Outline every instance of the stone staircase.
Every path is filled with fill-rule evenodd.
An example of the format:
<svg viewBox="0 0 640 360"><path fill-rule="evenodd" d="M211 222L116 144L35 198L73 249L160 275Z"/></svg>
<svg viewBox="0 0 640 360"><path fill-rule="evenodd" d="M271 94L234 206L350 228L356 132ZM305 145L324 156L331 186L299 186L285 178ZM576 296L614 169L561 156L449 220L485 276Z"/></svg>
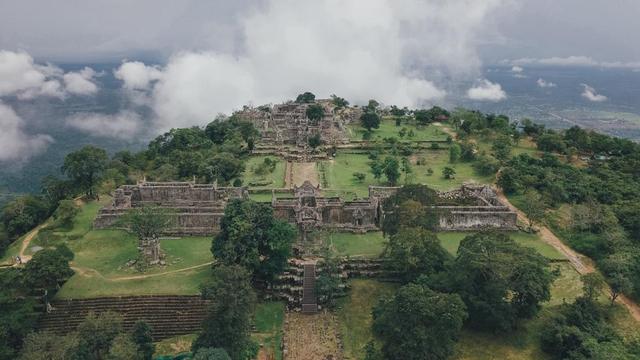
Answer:
<svg viewBox="0 0 640 360"><path fill-rule="evenodd" d="M42 331L49 331L63 335L74 331L90 312L97 314L109 311L119 313L123 318L123 325L125 330L131 330L136 321L145 320L152 327L152 338L156 341L176 336L198 332L201 328L201 323L206 315L208 302L199 296L127 296L125 297L108 297L88 299L58 300L51 303L53 310L43 315L37 328Z"/></svg>
<svg viewBox="0 0 640 360"><path fill-rule="evenodd" d="M316 264L305 264L304 267L303 290L302 305L302 312L311 314L312 313L316 313L318 310L317 298L315 290L316 278Z"/></svg>

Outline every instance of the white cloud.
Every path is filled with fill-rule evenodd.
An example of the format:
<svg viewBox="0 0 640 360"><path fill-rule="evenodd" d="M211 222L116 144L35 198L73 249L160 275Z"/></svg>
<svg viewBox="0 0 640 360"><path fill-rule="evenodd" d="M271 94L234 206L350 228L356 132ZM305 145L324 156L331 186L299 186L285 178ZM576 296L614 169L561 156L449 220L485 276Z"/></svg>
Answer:
<svg viewBox="0 0 640 360"><path fill-rule="evenodd" d="M91 68L87 67L77 72L64 73L60 68L50 64L42 65L35 63L33 59L28 53L0 50L0 96L15 96L21 100L26 100L41 96L64 98L67 94L84 95L90 95L97 92L97 87L93 81L93 77L97 74Z"/></svg>
<svg viewBox="0 0 640 360"><path fill-rule="evenodd" d="M141 124L141 117L136 113L129 111L123 111L113 115L90 113L81 113L73 115L66 119L66 125L94 136L114 138L131 139L140 132Z"/></svg>
<svg viewBox="0 0 640 360"><path fill-rule="evenodd" d="M549 82L541 78L540 77L537 81L537 85L541 88L550 88L558 86L554 83L549 81Z"/></svg>
<svg viewBox="0 0 640 360"><path fill-rule="evenodd" d="M53 140L50 136L41 134L35 135L29 135L24 131L25 125L23 119L19 117L11 107L1 102L0 103L0 162L11 161L22 161L26 160L32 156L42 152Z"/></svg>
<svg viewBox="0 0 640 360"><path fill-rule="evenodd" d="M594 88L586 84L580 84L583 86L584 90L582 94L581 95L588 100L594 102L602 102L607 100L608 99L605 95L598 94Z"/></svg>
<svg viewBox="0 0 640 360"><path fill-rule="evenodd" d="M480 80L478 84L467 91L467 95L470 99L474 100L485 101L498 101L503 100L507 97L506 92L502 89L501 84L493 83L486 79L482 79L484 80Z"/></svg>
<svg viewBox="0 0 640 360"><path fill-rule="evenodd" d="M512 67L511 71L515 73L521 73L525 70L521 67L516 65Z"/></svg>
<svg viewBox="0 0 640 360"><path fill-rule="evenodd" d="M86 67L81 70L77 72L69 72L63 75L63 79L65 84L65 88L69 93L77 95L93 95L98 91L98 87L96 85L93 81L93 79L96 75L95 71L88 67Z"/></svg>
<svg viewBox="0 0 640 360"><path fill-rule="evenodd" d="M480 35L488 28L487 19L509 0L456 0L444 2L435 0L371 0L363 7L360 3L331 0L304 2L294 0L270 1L240 20L241 53L235 54L210 51L182 52L173 55L165 67L159 68L136 62L125 62L114 73L124 83L123 87L135 96L141 95L131 90L148 92L158 131L180 126L202 125L211 120L216 113L228 113L248 103L261 104L291 99L301 92L311 91L321 98L335 93L355 103L364 103L372 97L386 104L415 107L437 101L445 96L446 92L434 85L424 67L440 67L453 74L479 74L480 64L477 48L481 42Z"/></svg>
<svg viewBox="0 0 640 360"><path fill-rule="evenodd" d="M124 87L131 90L147 90L153 81L160 79L162 72L157 66L148 66L141 62L137 61L133 61L131 62L124 62L118 69L114 71L114 76L118 79L124 81Z"/></svg>
<svg viewBox="0 0 640 360"><path fill-rule="evenodd" d="M561 66L577 66L592 67L615 68L620 68L635 69L640 68L640 62L602 62L586 56L571 56L567 57L534 58L524 58L513 60L505 60L504 63L516 66L529 65Z"/></svg>

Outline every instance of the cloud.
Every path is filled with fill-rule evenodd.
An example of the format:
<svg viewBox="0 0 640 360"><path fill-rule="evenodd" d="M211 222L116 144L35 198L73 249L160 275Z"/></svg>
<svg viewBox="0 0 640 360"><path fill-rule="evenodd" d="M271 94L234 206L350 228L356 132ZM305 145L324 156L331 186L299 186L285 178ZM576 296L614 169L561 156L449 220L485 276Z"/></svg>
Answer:
<svg viewBox="0 0 640 360"><path fill-rule="evenodd" d="M506 99L507 96L505 91L502 89L501 84L493 83L486 79L484 79L479 81L478 85L471 88L467 91L467 95L470 99L474 100L483 101L493 101L495 102Z"/></svg>
<svg viewBox="0 0 640 360"><path fill-rule="evenodd" d="M137 62L124 62L115 72L126 90L141 90L149 93L150 104L155 113L158 132L174 127L206 124L219 112L228 113L248 103L258 104L285 101L304 91L312 91L320 98L335 93L355 103L363 103L373 98L390 105L417 107L438 101L447 94L431 80L437 75L426 68L438 67L451 74L479 74L480 64L477 49L481 42L480 35L488 26L486 21L506 0L455 0L451 1L385 0L372 0L364 7L355 2L343 2L336 0L322 0L311 2L289 0L277 1L273 0L240 19L241 50L238 54L216 51L187 51L174 54L164 67L156 67Z"/></svg>
<svg viewBox="0 0 640 360"><path fill-rule="evenodd" d="M555 83L551 82L549 82L541 78L539 78L536 83L541 88L550 88L558 86Z"/></svg>
<svg viewBox="0 0 640 360"><path fill-rule="evenodd" d="M598 94L594 88L586 84L580 84L583 86L584 90L582 94L581 95L588 100L594 102L602 102L607 100L608 99L605 95Z"/></svg>
<svg viewBox="0 0 640 360"><path fill-rule="evenodd" d="M33 58L27 52L16 52L0 50L0 96L15 96L21 100L28 100L40 96L54 97L62 99L69 94L80 95L90 95L97 92L97 87L92 80L96 74L91 68L86 67L80 71L64 73L60 68L50 64L43 65L35 63Z"/></svg>
<svg viewBox="0 0 640 360"><path fill-rule="evenodd" d="M602 62L586 56L570 56L568 57L533 58L522 58L514 60L506 60L502 63L511 64L515 66L528 65L557 66L573 66L592 67L615 68L620 68L635 69L640 68L640 62Z"/></svg>
<svg viewBox="0 0 640 360"><path fill-rule="evenodd" d="M66 125L86 133L94 136L111 138L132 139L135 135L139 133L141 126L141 117L137 114L131 111L124 111L114 114L80 113L69 117L65 120Z"/></svg>
<svg viewBox="0 0 640 360"><path fill-rule="evenodd" d="M137 61L130 62L124 62L119 68L114 71L114 76L118 79L123 81L125 89L136 90L147 90L154 81L159 80L162 74L160 69L156 66L148 66L141 62Z"/></svg>
<svg viewBox="0 0 640 360"><path fill-rule="evenodd" d="M49 144L54 141L50 136L41 134L33 135L27 134L24 129L25 125L23 119L19 117L11 107L0 101L0 162L13 161L24 161L31 157L44 151Z"/></svg>
<svg viewBox="0 0 640 360"><path fill-rule="evenodd" d="M65 88L69 93L77 95L93 95L98 91L98 87L96 85L93 81L93 79L96 74L94 70L88 67L86 67L81 70L77 72L69 72L63 75L63 79L65 84Z"/></svg>
<svg viewBox="0 0 640 360"><path fill-rule="evenodd" d="M525 70L521 67L516 65L512 67L511 71L515 73L521 73Z"/></svg>

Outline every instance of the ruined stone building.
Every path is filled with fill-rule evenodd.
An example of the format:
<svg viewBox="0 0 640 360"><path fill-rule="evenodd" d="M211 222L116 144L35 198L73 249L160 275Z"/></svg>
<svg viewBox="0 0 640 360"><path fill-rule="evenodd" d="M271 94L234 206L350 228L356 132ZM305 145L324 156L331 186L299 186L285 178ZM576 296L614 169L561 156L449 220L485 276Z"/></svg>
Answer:
<svg viewBox="0 0 640 360"><path fill-rule="evenodd" d="M101 209L94 223L95 228L105 228L114 225L118 217L130 209L149 204L174 209L177 214L177 223L168 233L179 235L209 235L217 232L227 202L232 199L243 199L248 197L248 189L241 187L219 187L214 184L197 184L186 182L159 183L155 182L143 182L136 185L126 185L116 190L112 204ZM338 231L362 233L369 231L377 231L384 216L382 201L396 192L398 188L370 186L368 198L347 201L339 197L324 197L320 189L307 181L302 186L293 188L289 196L280 197L272 196L271 204L276 217L283 219L296 226L303 235L314 230L331 229ZM511 230L516 228L516 213L500 202L495 193L489 186L479 185L464 185L459 189L439 194L440 200L437 206L439 217L439 230L465 231L488 228Z"/></svg>
<svg viewBox="0 0 640 360"><path fill-rule="evenodd" d="M323 158L327 154L322 152L312 152L308 145L309 138L318 134L324 145L335 145L348 143L349 141L346 125L358 119L360 115L358 108L336 108L330 100L317 100L313 103L302 103L290 102L269 106L261 106L257 108L248 107L234 114L245 121L250 121L261 134L261 139L254 152L259 153L281 155L289 160L307 160ZM316 121L309 119L306 114L308 107L315 104L322 106L324 113L324 117Z"/></svg>

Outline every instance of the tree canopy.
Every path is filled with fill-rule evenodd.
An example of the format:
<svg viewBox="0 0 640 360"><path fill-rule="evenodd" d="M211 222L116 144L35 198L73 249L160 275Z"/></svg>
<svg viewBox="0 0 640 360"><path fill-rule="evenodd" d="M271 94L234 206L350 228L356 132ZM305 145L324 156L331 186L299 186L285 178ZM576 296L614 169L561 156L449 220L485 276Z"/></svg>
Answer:
<svg viewBox="0 0 640 360"><path fill-rule="evenodd" d="M73 184L90 198L92 198L96 196L95 187L99 182L107 164L108 158L106 151L102 149L89 145L70 153L65 156L64 163L61 170L70 178Z"/></svg>

